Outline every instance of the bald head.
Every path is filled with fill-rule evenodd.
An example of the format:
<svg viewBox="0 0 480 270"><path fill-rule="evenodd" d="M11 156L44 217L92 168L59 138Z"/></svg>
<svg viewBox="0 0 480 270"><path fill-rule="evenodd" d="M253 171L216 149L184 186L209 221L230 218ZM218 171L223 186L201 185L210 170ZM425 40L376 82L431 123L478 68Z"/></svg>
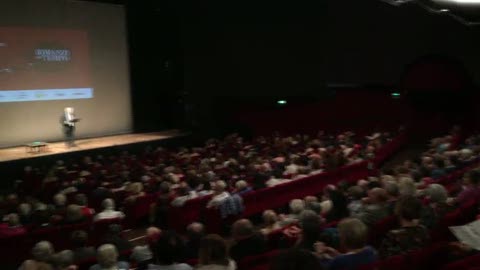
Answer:
<svg viewBox="0 0 480 270"><path fill-rule="evenodd" d="M203 233L205 230L205 228L203 224L198 222L194 222L189 225L188 224L187 231L195 233Z"/></svg>
<svg viewBox="0 0 480 270"><path fill-rule="evenodd" d="M156 242L159 238L162 232L161 229L160 229L156 227L148 227L146 231L146 235L147 241L151 243Z"/></svg>

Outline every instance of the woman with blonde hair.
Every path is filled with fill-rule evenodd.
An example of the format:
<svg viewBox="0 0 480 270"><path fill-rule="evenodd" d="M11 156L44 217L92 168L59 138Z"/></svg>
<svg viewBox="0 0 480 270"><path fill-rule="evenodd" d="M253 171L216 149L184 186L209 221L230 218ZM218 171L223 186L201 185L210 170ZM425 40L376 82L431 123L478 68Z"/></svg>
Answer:
<svg viewBox="0 0 480 270"><path fill-rule="evenodd" d="M268 234L277 229L281 228L278 216L275 211L271 210L266 210L263 212L262 219L263 217L264 226L261 230L261 233L264 234Z"/></svg>

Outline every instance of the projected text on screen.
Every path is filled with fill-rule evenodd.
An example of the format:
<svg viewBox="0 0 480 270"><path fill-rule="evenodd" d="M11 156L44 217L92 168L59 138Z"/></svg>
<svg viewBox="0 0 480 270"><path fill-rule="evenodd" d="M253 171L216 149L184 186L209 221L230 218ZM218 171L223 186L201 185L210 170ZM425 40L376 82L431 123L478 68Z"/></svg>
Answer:
<svg viewBox="0 0 480 270"><path fill-rule="evenodd" d="M20 27L0 27L0 102L41 101L45 100L78 99L93 98L93 93L90 70L88 39L87 32L78 30L51 29Z"/></svg>

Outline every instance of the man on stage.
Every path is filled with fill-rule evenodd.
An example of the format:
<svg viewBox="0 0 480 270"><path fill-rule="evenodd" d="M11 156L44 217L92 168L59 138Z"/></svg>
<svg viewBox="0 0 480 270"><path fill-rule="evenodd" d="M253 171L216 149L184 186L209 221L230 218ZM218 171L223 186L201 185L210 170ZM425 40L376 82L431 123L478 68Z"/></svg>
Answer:
<svg viewBox="0 0 480 270"><path fill-rule="evenodd" d="M75 137L75 124L79 119L76 118L74 114L74 108L72 107L66 107L65 109L64 107L64 112L62 118L63 130L65 137L65 141L66 145L68 148L76 146L75 145L74 141Z"/></svg>

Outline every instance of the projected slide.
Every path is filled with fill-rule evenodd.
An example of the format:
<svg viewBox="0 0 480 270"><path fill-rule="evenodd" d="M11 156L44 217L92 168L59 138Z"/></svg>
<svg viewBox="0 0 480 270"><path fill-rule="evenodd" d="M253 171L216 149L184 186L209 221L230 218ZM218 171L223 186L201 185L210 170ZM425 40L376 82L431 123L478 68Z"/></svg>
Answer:
<svg viewBox="0 0 480 270"><path fill-rule="evenodd" d="M93 90L90 71L88 35L85 31L74 30L39 28L17 27L0 27L0 102L13 102L70 99L84 99L93 97Z"/></svg>

